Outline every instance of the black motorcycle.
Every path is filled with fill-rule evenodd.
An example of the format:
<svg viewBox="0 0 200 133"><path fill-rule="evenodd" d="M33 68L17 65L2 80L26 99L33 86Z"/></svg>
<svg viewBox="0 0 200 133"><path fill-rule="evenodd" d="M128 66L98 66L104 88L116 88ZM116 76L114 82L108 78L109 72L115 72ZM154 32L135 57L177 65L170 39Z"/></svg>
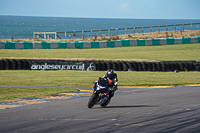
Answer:
<svg viewBox="0 0 200 133"><path fill-rule="evenodd" d="M88 108L92 108L95 105L100 105L101 107L105 107L109 104L111 97L110 99L109 93L112 88L113 85L112 80L104 78L99 77L99 80L94 83L94 85L93 89L94 89L93 93L88 102Z"/></svg>

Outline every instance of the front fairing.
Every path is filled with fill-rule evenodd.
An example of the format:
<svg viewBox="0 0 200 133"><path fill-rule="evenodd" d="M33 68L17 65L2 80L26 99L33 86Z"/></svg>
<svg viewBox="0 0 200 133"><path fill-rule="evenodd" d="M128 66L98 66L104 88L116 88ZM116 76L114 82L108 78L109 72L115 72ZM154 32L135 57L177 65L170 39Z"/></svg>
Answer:
<svg viewBox="0 0 200 133"><path fill-rule="evenodd" d="M106 102L108 100L109 96L108 88L109 86L109 82L106 80L100 79L94 83L94 88L93 86L94 92L93 93L97 95L98 95L98 99L96 104L102 104Z"/></svg>
<svg viewBox="0 0 200 133"><path fill-rule="evenodd" d="M99 93L103 93L107 92L108 88L108 84L103 84L99 81L97 81L96 83L95 81L94 90L95 91Z"/></svg>

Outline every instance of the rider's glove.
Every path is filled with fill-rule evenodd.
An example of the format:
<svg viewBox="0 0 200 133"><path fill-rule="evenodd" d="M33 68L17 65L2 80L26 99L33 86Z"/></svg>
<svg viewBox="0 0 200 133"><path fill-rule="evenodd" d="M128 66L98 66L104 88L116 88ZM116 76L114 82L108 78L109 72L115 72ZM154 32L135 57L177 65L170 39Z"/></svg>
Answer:
<svg viewBox="0 0 200 133"><path fill-rule="evenodd" d="M113 88L109 88L109 91L113 91Z"/></svg>
<svg viewBox="0 0 200 133"><path fill-rule="evenodd" d="M113 88L109 88L109 91L116 91L116 88L114 86Z"/></svg>
<svg viewBox="0 0 200 133"><path fill-rule="evenodd" d="M114 85L113 90L116 91L117 89L116 85L115 87Z"/></svg>

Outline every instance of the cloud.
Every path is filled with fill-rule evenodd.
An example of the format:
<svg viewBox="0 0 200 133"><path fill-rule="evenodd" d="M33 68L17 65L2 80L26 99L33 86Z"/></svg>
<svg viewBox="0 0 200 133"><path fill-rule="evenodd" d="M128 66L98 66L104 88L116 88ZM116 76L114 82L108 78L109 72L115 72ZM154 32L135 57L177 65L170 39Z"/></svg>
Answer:
<svg viewBox="0 0 200 133"><path fill-rule="evenodd" d="M124 13L128 13L132 12L132 10L129 4L128 3L124 3L119 6L120 11Z"/></svg>

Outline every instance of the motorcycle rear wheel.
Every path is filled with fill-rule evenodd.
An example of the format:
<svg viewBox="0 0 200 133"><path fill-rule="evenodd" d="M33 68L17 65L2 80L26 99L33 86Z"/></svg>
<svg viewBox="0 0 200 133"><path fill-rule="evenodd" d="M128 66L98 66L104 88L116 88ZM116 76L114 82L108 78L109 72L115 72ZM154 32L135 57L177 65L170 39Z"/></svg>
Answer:
<svg viewBox="0 0 200 133"><path fill-rule="evenodd" d="M88 108L91 108L96 104L98 97L99 96L93 93L88 102Z"/></svg>

